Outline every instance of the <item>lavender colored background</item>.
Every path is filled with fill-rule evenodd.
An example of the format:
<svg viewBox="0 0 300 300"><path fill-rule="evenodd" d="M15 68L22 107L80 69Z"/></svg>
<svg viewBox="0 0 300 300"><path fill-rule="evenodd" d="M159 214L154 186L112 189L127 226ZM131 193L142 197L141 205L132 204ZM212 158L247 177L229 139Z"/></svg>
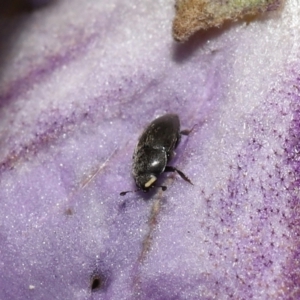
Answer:
<svg viewBox="0 0 300 300"><path fill-rule="evenodd" d="M300 6L297 0L290 0L281 11L268 14L249 23L240 22L198 34L186 44L178 45L171 40L171 25L174 14L173 1L98 1L32 1L30 10L8 9L1 17L0 66L0 299L299 299L300 270L299 265L299 103L300 87L299 64L299 25ZM169 173L161 179L169 188L166 192L156 191L147 195L136 193L120 197L119 192L135 188L130 174L132 153L139 135L147 123L167 112L179 113L183 129L196 126L191 135L183 138L173 163L190 177L195 186L190 185L177 176Z"/></svg>

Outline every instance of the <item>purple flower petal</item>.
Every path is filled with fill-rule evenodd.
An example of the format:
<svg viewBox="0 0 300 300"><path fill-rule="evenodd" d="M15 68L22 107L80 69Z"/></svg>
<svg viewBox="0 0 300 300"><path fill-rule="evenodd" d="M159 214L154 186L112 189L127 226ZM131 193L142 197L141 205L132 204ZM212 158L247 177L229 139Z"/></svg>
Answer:
<svg viewBox="0 0 300 300"><path fill-rule="evenodd" d="M1 60L0 119L1 152L0 157L0 254L0 299L299 299L299 203L298 199L299 165L299 106L298 44L299 10L296 2L288 2L282 12L249 24L239 23L195 37L185 45L174 45L171 34L171 25L174 12L172 2L115 1L111 2L54 1L42 9L18 17L2 19L2 45L6 40L10 43ZM190 177L195 186L190 185L176 175L167 174L161 179L168 188L165 192L159 190L147 195L136 193L120 197L119 192L135 188L130 174L133 149L143 128L156 117L167 112L179 113L183 128L196 127L189 137L183 137L173 164Z"/></svg>

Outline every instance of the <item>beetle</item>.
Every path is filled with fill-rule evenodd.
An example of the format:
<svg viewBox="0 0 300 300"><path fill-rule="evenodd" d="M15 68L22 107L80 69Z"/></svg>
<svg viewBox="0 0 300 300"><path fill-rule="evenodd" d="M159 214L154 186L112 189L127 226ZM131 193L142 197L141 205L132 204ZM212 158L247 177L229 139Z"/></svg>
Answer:
<svg viewBox="0 0 300 300"><path fill-rule="evenodd" d="M193 128L190 130L184 130L180 131L180 121L178 115L174 114L165 114L151 122L141 135L134 151L133 159L132 172L137 188L134 192L141 190L147 193L153 186L160 187L165 191L168 188L164 186L156 186L155 184L159 176L164 172L177 172L183 179L193 185L191 181L183 172L172 166L167 165L174 156L174 152L181 140L181 135L189 135ZM119 194L123 196L132 191L126 191Z"/></svg>

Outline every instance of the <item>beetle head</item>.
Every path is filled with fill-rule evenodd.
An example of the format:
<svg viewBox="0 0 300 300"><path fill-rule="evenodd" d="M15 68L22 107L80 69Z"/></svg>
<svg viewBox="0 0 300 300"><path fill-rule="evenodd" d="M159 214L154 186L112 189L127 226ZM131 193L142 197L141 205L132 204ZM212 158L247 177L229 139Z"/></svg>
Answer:
<svg viewBox="0 0 300 300"><path fill-rule="evenodd" d="M140 173L142 174L138 174L135 178L135 180L137 187L145 192L147 192L153 187L155 182L156 182L157 178L154 174L148 173Z"/></svg>
<svg viewBox="0 0 300 300"><path fill-rule="evenodd" d="M158 177L164 170L166 166L167 161L167 157L166 152L162 149L157 149L149 147L144 145L144 146L137 149L134 154L133 171L133 176L135 180L137 188L147 193L153 186L160 187L164 190L166 190L166 186L156 186L155 183ZM120 193L124 195L130 191Z"/></svg>
<svg viewBox="0 0 300 300"><path fill-rule="evenodd" d="M156 149L145 146L140 148L136 152L134 157L133 170L133 174L137 187L141 189L146 192L152 187L153 187L159 175L164 171L167 161L166 152L162 149Z"/></svg>

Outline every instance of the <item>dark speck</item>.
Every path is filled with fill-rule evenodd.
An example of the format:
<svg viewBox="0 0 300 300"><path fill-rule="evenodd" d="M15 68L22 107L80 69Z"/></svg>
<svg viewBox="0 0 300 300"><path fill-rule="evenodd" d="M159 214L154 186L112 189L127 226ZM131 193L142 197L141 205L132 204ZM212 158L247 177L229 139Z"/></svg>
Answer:
<svg viewBox="0 0 300 300"><path fill-rule="evenodd" d="M72 214L73 216L73 210L71 208L67 208L65 211L65 215L71 216Z"/></svg>
<svg viewBox="0 0 300 300"><path fill-rule="evenodd" d="M92 277L91 282L91 290L94 291L101 289L101 288L103 285L103 281L101 277L96 275L97 276Z"/></svg>
<svg viewBox="0 0 300 300"><path fill-rule="evenodd" d="M109 277L109 272L106 270L99 271L98 267L92 274L90 278L90 283L89 287L92 293L93 292L105 292L109 285L110 279L109 281L110 275Z"/></svg>

